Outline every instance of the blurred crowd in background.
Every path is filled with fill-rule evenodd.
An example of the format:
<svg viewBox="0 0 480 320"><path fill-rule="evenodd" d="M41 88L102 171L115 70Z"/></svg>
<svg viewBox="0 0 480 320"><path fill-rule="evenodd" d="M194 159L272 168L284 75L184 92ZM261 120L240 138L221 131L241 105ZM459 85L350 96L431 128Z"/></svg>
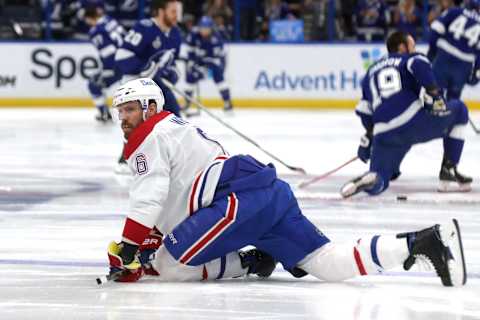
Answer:
<svg viewBox="0 0 480 320"><path fill-rule="evenodd" d="M227 41L243 41L266 42L278 40L272 27L275 22L280 21L296 23L298 35L290 39L294 42L329 41L382 41L391 30L406 30L419 40L427 40L429 24L445 10L456 5L462 5L461 0L184 0L179 2L181 6L180 28L187 33L197 22L202 15L209 15L214 19L217 28ZM88 27L82 19L82 0L0 0L0 39L86 40L88 36ZM139 19L148 17L150 0L128 0L122 1L104 0L107 14L115 18L128 29Z"/></svg>

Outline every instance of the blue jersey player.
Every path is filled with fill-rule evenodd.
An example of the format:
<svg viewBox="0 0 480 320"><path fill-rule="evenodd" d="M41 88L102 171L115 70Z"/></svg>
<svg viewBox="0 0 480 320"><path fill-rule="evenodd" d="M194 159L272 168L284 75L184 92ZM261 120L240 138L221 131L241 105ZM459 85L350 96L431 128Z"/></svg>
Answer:
<svg viewBox="0 0 480 320"><path fill-rule="evenodd" d="M214 21L208 16L203 16L200 21L198 27L194 28L191 33L187 36L186 41L188 51L188 55L186 73L186 81L189 88L185 91L188 96L192 96L194 87L200 80L205 78L208 71L210 71L221 95L224 102L224 111L231 111L233 108L230 96L230 91L225 80L226 58L224 48L224 42L222 37L214 28ZM187 110L190 105L188 101L184 109Z"/></svg>
<svg viewBox="0 0 480 320"><path fill-rule="evenodd" d="M126 217L120 243L111 243L108 250L112 276L116 280L135 281L145 272L158 275L160 280L202 280L236 277L251 273L268 276L272 272L277 261L297 278L309 274L327 281L339 281L361 275L376 274L383 270L402 265L407 270L418 260L430 260L445 286L464 285L466 278L459 228L456 220L442 226L437 225L420 231L388 236L369 236L343 244L334 243L303 215L296 198L289 185L278 177L273 164L265 165L248 155L228 156L219 141L213 140L200 129L162 109L163 97L161 90L151 79L137 79L124 84L115 92L113 106L117 112L127 144L125 154L134 176L131 184L129 210ZM151 243L151 233L163 237L163 245L159 247L154 258L150 259L146 245ZM249 245L256 247L262 254L239 255L238 250Z"/></svg>
<svg viewBox="0 0 480 320"><path fill-rule="evenodd" d="M400 174L400 164L413 145L439 138L443 138L444 153L439 176L440 184L438 191L469 191L472 179L461 174L457 170L464 143L464 133L468 118L468 110L461 100L452 100L445 104L442 93L435 80L429 60L424 56L415 52L415 40L409 35L402 32L395 32L387 40L388 55L370 66L362 82L362 98L355 110L367 132L362 138L358 153L359 158L366 163L370 158L370 170L363 175L350 181L341 188L342 197L349 197L361 191L376 195L387 189L390 181L396 179ZM423 102L421 96L422 86L426 90Z"/></svg>
<svg viewBox="0 0 480 320"><path fill-rule="evenodd" d="M123 27L118 24L117 21L104 14L104 10L102 1L96 0L86 0L83 4L85 11L84 17L85 21L91 28L89 32L89 37L91 42L96 48L100 58L101 64L99 72L90 78L88 82L88 88L96 107L100 113L96 117L97 121L106 122L111 120L111 115L108 109L106 101L105 91L121 78L115 67L114 57L118 47L121 46L124 32Z"/></svg>
<svg viewBox="0 0 480 320"><path fill-rule="evenodd" d="M116 67L125 78L125 80L141 77L146 77L154 79L162 89L165 99L165 109L179 116L179 106L174 94L165 84L161 79L166 79L172 83L176 83L179 77L175 62L179 54L181 42L181 36L179 28L177 26L178 2L175 0L155 0L151 2L152 18L141 20L135 24L133 28L126 34L122 47L118 50L115 56Z"/></svg>
<svg viewBox="0 0 480 320"><path fill-rule="evenodd" d="M447 100L454 99L460 99L465 84L476 84L480 75L478 61L480 54L480 16L478 12L480 7L480 0L470 0L468 4L468 8L453 8L448 10L432 23L429 44L428 58L432 61L433 70L439 85L446 90L446 96Z"/></svg>

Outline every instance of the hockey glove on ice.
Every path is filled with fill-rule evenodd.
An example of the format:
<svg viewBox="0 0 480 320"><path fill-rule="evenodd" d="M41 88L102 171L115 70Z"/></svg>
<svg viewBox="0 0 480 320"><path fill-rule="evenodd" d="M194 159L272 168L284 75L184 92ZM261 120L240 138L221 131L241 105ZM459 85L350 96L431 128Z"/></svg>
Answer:
<svg viewBox="0 0 480 320"><path fill-rule="evenodd" d="M134 245L128 244L123 242L119 243L113 241L109 244L108 251L108 255L110 266L110 274L121 272L125 273L119 278L115 281L122 282L134 282L143 276L143 271L140 263L136 255L138 247Z"/></svg>
<svg viewBox="0 0 480 320"><path fill-rule="evenodd" d="M367 132L366 134L362 136L360 140L360 144L357 151L357 155L359 159L365 163L367 163L370 158L371 150L371 146L372 134L371 132Z"/></svg>

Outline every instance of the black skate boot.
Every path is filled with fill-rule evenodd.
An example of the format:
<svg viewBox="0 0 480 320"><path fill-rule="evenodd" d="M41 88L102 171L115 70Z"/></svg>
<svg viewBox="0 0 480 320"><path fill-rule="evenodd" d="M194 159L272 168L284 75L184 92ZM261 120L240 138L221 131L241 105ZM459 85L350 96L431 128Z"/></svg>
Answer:
<svg viewBox="0 0 480 320"><path fill-rule="evenodd" d="M224 103L224 109L223 107L224 112L228 113L232 113L233 111L233 106L231 102L232 101L229 101Z"/></svg>
<svg viewBox="0 0 480 320"><path fill-rule="evenodd" d="M343 198L347 198L372 187L377 183L378 177L376 173L372 172L366 172L366 173L348 182L341 188L340 193Z"/></svg>
<svg viewBox="0 0 480 320"><path fill-rule="evenodd" d="M112 122L112 116L109 110L107 109L105 109L101 111L99 109L99 112L95 117L96 120L100 122L105 123Z"/></svg>
<svg viewBox="0 0 480 320"><path fill-rule="evenodd" d="M273 257L266 253L257 249L251 249L251 250L239 252L241 263L242 268L248 268L247 274L255 274L260 277L265 278L269 277L273 272L276 266L276 262Z"/></svg>
<svg viewBox="0 0 480 320"><path fill-rule="evenodd" d="M439 225L437 224L432 227L415 232L398 234L396 238L406 238L408 247L410 252L410 256L405 261L403 266L405 270L409 270L415 263L421 262L425 262L433 266L437 274L440 278L444 286L460 286L466 284L466 270L461 237L459 226L456 219L452 219L450 223Z"/></svg>
<svg viewBox="0 0 480 320"><path fill-rule="evenodd" d="M451 161L444 157L439 175L440 183L438 188L438 192L467 192L471 191L471 184L473 180L471 177L464 176L458 172L456 167ZM454 185L457 184L457 186Z"/></svg>

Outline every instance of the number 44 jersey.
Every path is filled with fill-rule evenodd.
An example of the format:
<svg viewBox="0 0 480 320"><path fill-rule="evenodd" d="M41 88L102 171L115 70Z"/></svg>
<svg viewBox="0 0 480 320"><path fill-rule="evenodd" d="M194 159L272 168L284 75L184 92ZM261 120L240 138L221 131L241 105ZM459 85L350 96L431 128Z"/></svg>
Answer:
<svg viewBox="0 0 480 320"><path fill-rule="evenodd" d="M362 81L362 97L356 108L356 113L361 117L363 126L368 130L373 129L373 135L384 134L400 130L408 125L413 120L415 116L423 107L423 100L420 95L422 87L427 87L436 86L430 62L424 55L417 53L412 54L389 54L371 65Z"/></svg>
<svg viewBox="0 0 480 320"><path fill-rule="evenodd" d="M140 244L155 225L162 234L168 234L181 222L199 208L199 201L212 199L219 179L226 153L221 145L216 141L210 138L200 129L166 111L163 111L147 119L131 132L124 150L124 155L133 174L133 179L130 189L129 209L123 233L123 240L136 244Z"/></svg>

